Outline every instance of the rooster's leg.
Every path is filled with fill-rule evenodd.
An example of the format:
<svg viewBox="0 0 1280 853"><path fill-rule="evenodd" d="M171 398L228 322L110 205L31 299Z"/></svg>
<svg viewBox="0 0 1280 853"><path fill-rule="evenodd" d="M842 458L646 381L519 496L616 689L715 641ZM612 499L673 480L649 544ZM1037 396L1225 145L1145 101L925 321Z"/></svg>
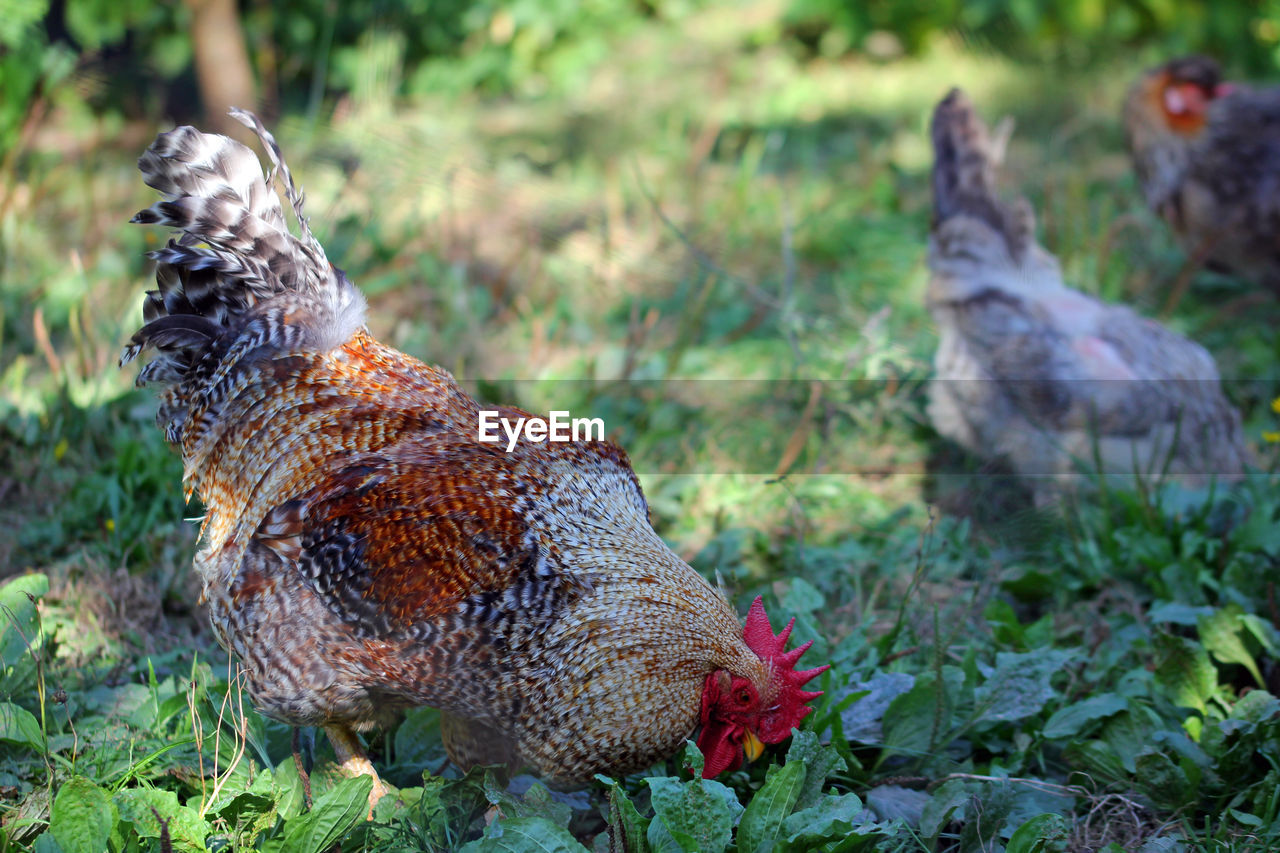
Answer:
<svg viewBox="0 0 1280 853"><path fill-rule="evenodd" d="M373 786L369 795L369 818L372 819L373 808L387 791L371 762L366 755L355 733L345 725L335 723L326 725L324 729L334 750L336 758L344 772L351 776L364 775L372 776Z"/></svg>
<svg viewBox="0 0 1280 853"><path fill-rule="evenodd" d="M1221 232L1214 232L1205 239L1201 241L1182 266L1171 288L1160 316L1168 318L1185 295L1195 274L1204 267L1221 236Z"/></svg>
<svg viewBox="0 0 1280 853"><path fill-rule="evenodd" d="M305 806L310 810L313 804L312 798L309 769L314 751L314 743L309 728L305 748L303 743L302 728L294 725L292 733L292 748L295 765L303 786ZM304 761L303 753L304 747L307 755L308 760Z"/></svg>

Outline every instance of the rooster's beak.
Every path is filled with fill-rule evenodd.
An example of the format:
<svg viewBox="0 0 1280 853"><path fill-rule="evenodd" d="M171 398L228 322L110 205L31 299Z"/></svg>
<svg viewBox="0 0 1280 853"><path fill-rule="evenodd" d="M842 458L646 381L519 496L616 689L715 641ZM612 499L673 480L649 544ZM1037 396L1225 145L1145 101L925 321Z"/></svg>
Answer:
<svg viewBox="0 0 1280 853"><path fill-rule="evenodd" d="M761 756L765 748L764 744L755 733L748 729L744 729L744 734L742 745L747 761L750 762L754 761Z"/></svg>

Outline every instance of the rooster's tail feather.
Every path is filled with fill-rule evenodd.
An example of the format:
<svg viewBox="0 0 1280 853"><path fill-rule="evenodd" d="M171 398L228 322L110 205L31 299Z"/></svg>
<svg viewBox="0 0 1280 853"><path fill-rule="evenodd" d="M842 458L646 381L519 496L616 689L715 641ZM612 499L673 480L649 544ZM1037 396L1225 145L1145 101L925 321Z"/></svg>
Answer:
<svg viewBox="0 0 1280 853"><path fill-rule="evenodd" d="M137 214L132 222L172 227L179 232L166 246L149 254L157 261L157 289L147 292L142 326L121 354L122 366L153 347L158 353L139 373L138 383L168 383L159 417L171 441L180 441L187 407L195 395L218 398L210 385L229 378L237 361L299 350L327 350L347 340L364 322L364 299L344 275L330 264L302 214L303 201L273 137L252 113L234 109L231 114L256 133L274 167L266 176L252 150L231 139L182 126L159 136L138 161L145 182L165 198ZM272 182L278 173L299 225L299 235L291 234Z"/></svg>

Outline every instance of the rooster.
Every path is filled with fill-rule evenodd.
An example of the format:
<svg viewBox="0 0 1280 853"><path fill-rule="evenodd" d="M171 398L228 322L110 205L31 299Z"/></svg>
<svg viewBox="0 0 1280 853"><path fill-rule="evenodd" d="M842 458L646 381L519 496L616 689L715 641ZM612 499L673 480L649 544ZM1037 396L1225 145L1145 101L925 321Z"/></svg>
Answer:
<svg viewBox="0 0 1280 853"><path fill-rule="evenodd" d="M256 708L288 724L323 727L344 770L374 776L373 802L385 792L356 735L415 705L440 708L445 749L455 764L529 766L558 788L582 785L598 773L618 775L643 769L672 754L696 730L710 778L786 738L820 694L802 688L826 668L795 669L808 644L785 651L791 625L775 635L759 598L743 624L721 594L666 546L650 525L645 497L622 449L606 441L520 443L512 450L479 440L480 407L448 374L373 340L365 326L366 300L342 272L331 265L302 214L302 198L272 136L250 112L231 113L257 134L274 168L265 178L256 155L236 141L183 126L160 135L138 161L144 181L164 197L132 220L176 229L176 238L154 253L157 287L145 296L144 323L122 354L122 365L154 349L137 382L162 384L158 421L183 458L185 494L197 492L207 511L195 562L218 641L237 659ZM277 174L299 227L292 234L273 183ZM528 413L497 407L510 422Z"/></svg>
<svg viewBox="0 0 1280 853"><path fill-rule="evenodd" d="M1054 481L1072 474L1080 463L1099 462L1102 474L1237 478L1243 474L1245 451L1239 416L1222 394L1215 362L1203 348L1121 305L1109 305L1065 285L1057 259L1036 242L1033 211L1024 199L1008 205L996 197L989 135L964 94L954 89L936 108L932 120L934 217L928 257L931 274L927 302L941 333L928 409L936 430L980 456L1006 459L1018 474L1035 478L1038 503L1052 497Z"/></svg>
<svg viewBox="0 0 1280 853"><path fill-rule="evenodd" d="M1149 205L1171 226L1181 245L1197 262L1234 272L1280 294L1280 88L1256 90L1225 83L1215 60L1193 56L1173 60L1144 74L1132 88L1124 105L1124 124L1138 177Z"/></svg>

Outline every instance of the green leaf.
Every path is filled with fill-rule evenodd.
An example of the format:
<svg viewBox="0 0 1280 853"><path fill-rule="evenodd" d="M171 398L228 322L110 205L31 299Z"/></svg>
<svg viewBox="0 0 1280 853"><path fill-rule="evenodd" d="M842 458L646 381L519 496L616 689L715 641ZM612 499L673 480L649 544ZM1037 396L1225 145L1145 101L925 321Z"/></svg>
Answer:
<svg viewBox="0 0 1280 853"><path fill-rule="evenodd" d="M696 843L690 836L682 835L678 840L663 822L655 819L649 823L646 833L646 846L654 853L683 853L696 848Z"/></svg>
<svg viewBox="0 0 1280 853"><path fill-rule="evenodd" d="M1060 650L1038 650L1027 653L997 653L995 669L975 692L975 706L978 711L977 722L1008 722L1020 720L1038 713L1056 694L1050 685L1050 679L1075 658L1075 652Z"/></svg>
<svg viewBox="0 0 1280 853"><path fill-rule="evenodd" d="M650 853L646 838L649 820L641 816L625 792L616 780L597 774L596 779L609 786L609 811L608 818L610 849L614 853Z"/></svg>
<svg viewBox="0 0 1280 853"><path fill-rule="evenodd" d="M974 797L969 784L963 779L954 779L944 783L935 790L931 800L925 806L921 817L920 828L923 835L929 838L936 838L943 828L952 818L954 812L968 804Z"/></svg>
<svg viewBox="0 0 1280 853"><path fill-rule="evenodd" d="M51 833L45 832L36 838L35 842L32 848L32 853L66 853L58 843Z"/></svg>
<svg viewBox="0 0 1280 853"><path fill-rule="evenodd" d="M823 787L828 777L834 772L846 769L846 763L834 746L822 746L816 733L806 730L795 732L786 756L787 764L797 763L805 768L804 779L794 806L796 810L806 809L815 804L821 797Z"/></svg>
<svg viewBox="0 0 1280 853"><path fill-rule="evenodd" d="M540 782L533 781L525 792L519 795L511 793L505 784L500 784L491 771L484 773L481 786L486 800L491 806L495 806L506 819L523 818L542 818L557 826L567 826L572 816L572 807L567 803L553 798L549 789Z"/></svg>
<svg viewBox="0 0 1280 853"><path fill-rule="evenodd" d="M413 709L406 713L404 720L397 728L394 737L394 755L396 765L412 769L423 769L438 766L444 757L440 732L440 713L434 709L424 707Z"/></svg>
<svg viewBox="0 0 1280 853"><path fill-rule="evenodd" d="M1237 664L1245 667L1260 687L1266 685L1253 656L1246 647L1241 637L1243 609L1238 605L1233 604L1215 611L1210 615L1201 617L1198 622L1199 635L1206 650L1216 659L1225 664Z"/></svg>
<svg viewBox="0 0 1280 853"><path fill-rule="evenodd" d="M451 808L452 803L458 803L451 795L451 785L456 785L460 783L429 775L424 778L423 785L415 806L417 813L423 816L425 825L422 834L422 838L435 840L442 848L447 840L453 837L453 821L469 821L472 813L481 806L464 794L458 808ZM466 818L458 818L454 816L465 811ZM382 809L382 801L377 808Z"/></svg>
<svg viewBox="0 0 1280 853"><path fill-rule="evenodd" d="M1145 752L1136 758L1136 780L1141 790L1161 809L1175 810L1191 802L1197 792L1185 772L1166 755L1160 752Z"/></svg>
<svg viewBox="0 0 1280 853"><path fill-rule="evenodd" d="M175 715L189 713L190 696L183 692L168 697L159 706L155 714L155 718L150 727L159 728Z"/></svg>
<svg viewBox="0 0 1280 853"><path fill-rule="evenodd" d="M705 766L705 759L696 743L691 740L686 742L681 761L682 765L690 772L693 777L697 778L701 776Z"/></svg>
<svg viewBox="0 0 1280 853"><path fill-rule="evenodd" d="M1091 722L1108 717L1125 709L1127 705L1125 698L1113 693L1108 693L1090 697L1060 709L1050 716L1043 731L1044 737L1052 739L1075 736Z"/></svg>
<svg viewBox="0 0 1280 853"><path fill-rule="evenodd" d="M296 816L302 814L305 804L305 795L302 780L298 773L296 762L287 759L278 764L272 774L276 795L276 808L280 817L286 821L290 821Z"/></svg>
<svg viewBox="0 0 1280 853"><path fill-rule="evenodd" d="M368 814L368 800L373 781L371 776L362 775L341 780L318 800L311 811L294 818L286 824L283 849L297 853L320 853L341 839Z"/></svg>
<svg viewBox="0 0 1280 853"><path fill-rule="evenodd" d="M1045 813L1032 818L1024 823L1014 832L1005 848L1005 853L1060 853L1067 850L1069 826L1065 818L1059 814Z"/></svg>
<svg viewBox="0 0 1280 853"><path fill-rule="evenodd" d="M1280 557L1280 535L1277 535L1277 526L1273 520L1272 513L1255 509L1242 524L1238 525L1231 533L1232 543L1238 548L1245 550L1255 550L1263 552L1272 557Z"/></svg>
<svg viewBox="0 0 1280 853"><path fill-rule="evenodd" d="M459 848L459 853L588 853L587 848L578 842L566 828L557 826L544 818L516 818L494 821L486 830L485 837L469 843Z"/></svg>
<svg viewBox="0 0 1280 853"><path fill-rule="evenodd" d="M1214 694L1217 684L1217 673L1204 648L1199 644L1188 639L1167 634L1157 634L1154 639L1157 655L1155 675L1157 682L1172 701L1179 706L1195 709L1202 714L1206 711L1206 703Z"/></svg>
<svg viewBox="0 0 1280 853"><path fill-rule="evenodd" d="M0 587L0 695L20 695L33 691L36 679L36 665L32 655L41 649L43 642L36 602L47 593L49 585L47 577L41 574L30 574L13 578Z"/></svg>
<svg viewBox="0 0 1280 853"><path fill-rule="evenodd" d="M248 789L225 787L203 806L206 814L217 816L231 825L252 821L269 814L273 821L277 808L277 798L284 793L276 782L274 773L257 773Z"/></svg>
<svg viewBox="0 0 1280 853"><path fill-rule="evenodd" d="M1280 714L1280 699L1263 690L1254 690L1243 696L1232 706L1228 715L1228 720L1244 722L1251 727L1275 720Z"/></svg>
<svg viewBox="0 0 1280 853"><path fill-rule="evenodd" d="M894 699L910 690L915 684L915 677L905 673L890 673L878 671L865 681L856 682L841 690L837 690L834 697L844 737L850 741L879 744L883 741L883 717L890 704Z"/></svg>
<svg viewBox="0 0 1280 853"><path fill-rule="evenodd" d="M1063 753L1070 765L1098 777L1101 782L1110 782L1128 781L1128 773L1120 756L1115 748L1101 740L1089 740L1071 742Z"/></svg>
<svg viewBox="0 0 1280 853"><path fill-rule="evenodd" d="M550 789L540 782L536 782L520 797L519 804L512 817L541 817L558 826L567 826L572 816L572 808L569 804L559 801L552 797Z"/></svg>
<svg viewBox="0 0 1280 853"><path fill-rule="evenodd" d="M876 819L882 822L890 822L900 819L913 826L918 825L925 805L931 801L930 793L920 790L915 790L894 784L879 784L867 791L865 807L868 811L867 819Z"/></svg>
<svg viewBox="0 0 1280 853"><path fill-rule="evenodd" d="M1280 653L1276 639L1277 631L1270 623L1253 614L1241 614L1240 619L1242 624L1255 638L1268 654L1275 656Z"/></svg>
<svg viewBox="0 0 1280 853"><path fill-rule="evenodd" d="M1135 772L1137 756L1149 750L1152 739L1163 723L1148 707L1139 706L1108 718L1100 731L1101 738L1110 746L1128 773Z"/></svg>
<svg viewBox="0 0 1280 853"><path fill-rule="evenodd" d="M825 602L823 594L812 584L800 577L796 577L791 580L786 593L781 602L786 609L798 614L811 613L818 610L824 606Z"/></svg>
<svg viewBox="0 0 1280 853"><path fill-rule="evenodd" d="M50 817L50 831L65 853L102 853L108 849L108 841L118 819L116 808L105 791L83 776L74 776L59 789L52 806Z"/></svg>
<svg viewBox="0 0 1280 853"><path fill-rule="evenodd" d="M650 846L656 850L670 849L673 841L677 849L693 853L718 853L726 848L731 840L733 827L743 809L733 791L717 781L696 777L686 783L672 777L650 777L647 781L655 814L647 835Z"/></svg>
<svg viewBox="0 0 1280 853"><path fill-rule="evenodd" d="M250 792L242 792L229 799L217 813L218 817L233 826L239 826L252 837L275 826L278 816L276 797ZM270 778L270 774L261 774L260 778Z"/></svg>
<svg viewBox="0 0 1280 853"><path fill-rule="evenodd" d="M179 804L177 796L174 792L157 789L128 788L118 791L113 798L121 820L130 823L138 837L159 839L161 835L161 821L157 819L156 814L167 823L168 834L174 850L206 850L205 839L211 830L209 826L194 809Z"/></svg>
<svg viewBox="0 0 1280 853"><path fill-rule="evenodd" d="M1205 751L1202 746L1191 738L1183 728L1157 731L1150 734L1150 743L1154 748L1164 751L1172 757L1176 753L1177 757L1184 760L1184 767L1207 769L1213 767L1214 761Z"/></svg>
<svg viewBox="0 0 1280 853"><path fill-rule="evenodd" d="M1261 818L1250 813L1243 812L1237 809L1229 808L1227 811L1237 822L1253 831L1257 831L1265 826L1265 821Z"/></svg>
<svg viewBox="0 0 1280 853"><path fill-rule="evenodd" d="M33 714L20 706L9 702L0 702L0 741L26 746L39 751L44 750L44 735L38 721Z"/></svg>
<svg viewBox="0 0 1280 853"><path fill-rule="evenodd" d="M773 765L768 768L764 785L757 791L748 804L738 825L737 846L739 853L755 853L761 849L771 850L782 831L785 819L790 815L798 799L805 781L805 769L801 763L788 761L784 766Z"/></svg>
<svg viewBox="0 0 1280 853"><path fill-rule="evenodd" d="M1165 602L1153 606L1148 613L1149 620L1154 623L1168 623L1186 626L1195 626L1198 620L1208 614L1213 612L1213 608L1206 606L1195 606L1178 602Z"/></svg>
<svg viewBox="0 0 1280 853"><path fill-rule="evenodd" d="M800 849L846 838L854 834L854 822L863 811L863 803L854 793L839 795L823 795L813 807L797 811L785 820L783 834L787 843L785 849L791 850Z"/></svg>
<svg viewBox="0 0 1280 853"><path fill-rule="evenodd" d="M894 699L884 714L883 731L886 754L897 752L916 757L931 753L934 748L933 737L946 738L952 727L952 720L958 695L963 685L963 672L955 667L947 666L942 669L943 677L940 683L933 672L927 672L920 675L910 690Z"/></svg>
<svg viewBox="0 0 1280 853"><path fill-rule="evenodd" d="M28 643L36 643L38 622L36 602L48 592L49 584L47 577L43 573L17 576L0 586L0 663L7 667L28 654Z"/></svg>

